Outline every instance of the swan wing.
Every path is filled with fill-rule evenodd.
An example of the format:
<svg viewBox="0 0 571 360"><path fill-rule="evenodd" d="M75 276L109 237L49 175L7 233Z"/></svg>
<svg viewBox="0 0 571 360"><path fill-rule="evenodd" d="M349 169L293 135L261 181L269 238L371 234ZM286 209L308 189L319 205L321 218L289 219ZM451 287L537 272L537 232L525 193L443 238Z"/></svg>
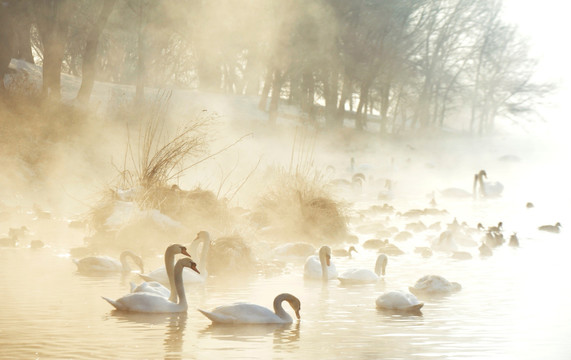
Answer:
<svg viewBox="0 0 571 360"><path fill-rule="evenodd" d="M78 260L74 261L78 267L78 271L83 272L118 272L122 271L122 266L120 262L116 259L109 257L105 256L101 256L97 257L88 257Z"/></svg>
<svg viewBox="0 0 571 360"><path fill-rule="evenodd" d="M133 283L131 283L131 293L143 292L144 293L149 293L157 295L168 298L170 297L170 290L166 287L160 283L155 281L147 281L142 283L137 286Z"/></svg>
<svg viewBox="0 0 571 360"><path fill-rule="evenodd" d="M415 310L419 310L424 304L419 302L417 298L413 294L407 293L400 291L391 291L383 294L376 299L376 303L377 307L385 309L396 310L404 310L408 311Z"/></svg>

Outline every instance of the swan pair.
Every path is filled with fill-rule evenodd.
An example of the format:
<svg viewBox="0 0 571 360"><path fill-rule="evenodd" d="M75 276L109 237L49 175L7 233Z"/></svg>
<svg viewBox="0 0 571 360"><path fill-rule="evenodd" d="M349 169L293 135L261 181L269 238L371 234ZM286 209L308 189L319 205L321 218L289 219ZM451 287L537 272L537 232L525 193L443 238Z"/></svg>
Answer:
<svg viewBox="0 0 571 360"><path fill-rule="evenodd" d="M121 252L119 260L108 256L92 256L80 259L81 260L73 259L73 260L76 265L79 272L85 274L100 274L123 273L128 273L132 271L127 260L129 257L139 268L142 273L144 269L142 258L127 249L126 251Z"/></svg>
<svg viewBox="0 0 571 360"><path fill-rule="evenodd" d="M504 186L500 183L496 181L492 182L486 181L483 179L487 178L487 174L485 170L478 171L478 173L474 175L472 193L460 188L448 188L440 191L441 195L445 197L452 198L458 198L477 197L478 184L480 187L481 197L496 197L502 194Z"/></svg>
<svg viewBox="0 0 571 360"><path fill-rule="evenodd" d="M145 292L139 292L131 293L116 300L114 300L105 297L101 297L108 302L118 310L122 311L152 313L165 313L186 312L188 308L184 286L182 277L184 268L189 268L198 273L197 264L190 258L182 258L177 261L174 267L174 278L175 288L173 289L178 295L178 302L176 303L164 297L153 293Z"/></svg>

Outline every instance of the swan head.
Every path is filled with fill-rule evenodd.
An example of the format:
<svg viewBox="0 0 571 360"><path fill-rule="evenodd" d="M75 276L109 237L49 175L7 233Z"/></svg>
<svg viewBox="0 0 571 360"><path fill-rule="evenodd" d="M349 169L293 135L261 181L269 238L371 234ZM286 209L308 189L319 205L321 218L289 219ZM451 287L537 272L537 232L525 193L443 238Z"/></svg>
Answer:
<svg viewBox="0 0 571 360"><path fill-rule="evenodd" d="M328 246L323 246L320 248L319 255L320 259L322 262L325 261L327 266L330 266L331 260L331 248Z"/></svg>
<svg viewBox="0 0 571 360"><path fill-rule="evenodd" d="M197 268L197 264L189 257L187 258L183 258L179 260L178 259L177 265L180 264L184 267L187 267L193 270L199 274L200 274L199 270Z"/></svg>
<svg viewBox="0 0 571 360"><path fill-rule="evenodd" d="M190 257L190 255L188 252L186 247L182 245L178 244L173 244L167 248L167 252L173 251L172 252L175 254L182 254L187 256Z"/></svg>
<svg viewBox="0 0 571 360"><path fill-rule="evenodd" d="M294 311L297 319L300 319L300 313L301 305L300 300L296 297L292 295L291 298L290 298L287 300L290 305Z"/></svg>
<svg viewBox="0 0 571 360"><path fill-rule="evenodd" d="M478 172L478 177L481 178L487 178L487 174L485 170L480 170L479 174Z"/></svg>
<svg viewBox="0 0 571 360"><path fill-rule="evenodd" d="M205 231L200 231L199 233L198 231L196 238L193 240L199 240L210 241L210 236L209 232Z"/></svg>

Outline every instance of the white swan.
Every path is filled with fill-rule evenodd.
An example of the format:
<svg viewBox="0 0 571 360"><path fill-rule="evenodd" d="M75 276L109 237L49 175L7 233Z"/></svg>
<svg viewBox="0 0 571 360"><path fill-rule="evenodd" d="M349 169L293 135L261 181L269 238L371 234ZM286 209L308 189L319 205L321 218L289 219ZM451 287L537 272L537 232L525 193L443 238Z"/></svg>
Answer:
<svg viewBox="0 0 571 360"><path fill-rule="evenodd" d="M155 281L160 283L165 286L169 286L170 283L167 271L165 267L161 267L147 274L139 274L145 281ZM205 282L205 277L187 268L185 268L183 272L183 281L185 285L199 284ZM208 241L210 237L206 231L200 231L195 239L196 241L199 237L208 235ZM207 254L202 254L205 256Z"/></svg>
<svg viewBox="0 0 571 360"><path fill-rule="evenodd" d="M337 278L338 274L335 265L331 261L331 248L328 246L322 246L319 251L319 255L313 255L307 258L304 267L304 277L310 279L321 279L325 281Z"/></svg>
<svg viewBox="0 0 571 360"><path fill-rule="evenodd" d="M83 258L79 260L73 259L74 262L77 266L79 272L84 273L100 274L109 273L118 273L120 272L127 273L132 271L127 260L130 257L143 273L144 268L142 259L131 251L127 250L121 253L119 260L108 256L92 256Z"/></svg>
<svg viewBox="0 0 571 360"><path fill-rule="evenodd" d="M282 308L282 302L287 301L295 312L297 319L300 319L300 300L296 297L287 293L283 293L275 297L273 304L274 311L259 305L248 303L236 303L232 305L222 306L216 308L209 312L199 309L200 312L214 323L239 324L282 324L293 323L293 318Z"/></svg>
<svg viewBox="0 0 571 360"><path fill-rule="evenodd" d="M388 310L408 312L417 312L423 307L424 303L420 302L413 294L401 291L392 291L381 294L376 300L376 306L381 309Z"/></svg>
<svg viewBox="0 0 571 360"><path fill-rule="evenodd" d="M272 253L275 257L284 258L301 258L301 260L305 259L309 256L313 255L316 251L315 247L309 243L299 242L294 243L289 243L278 246L274 249L273 249Z"/></svg>
<svg viewBox="0 0 571 360"><path fill-rule="evenodd" d="M477 174L478 178L478 182L480 186L481 196L486 197L495 197L500 196L504 188L503 184L496 181L492 182L483 180L488 177L485 171L486 170L482 170Z"/></svg>
<svg viewBox="0 0 571 360"><path fill-rule="evenodd" d="M478 174L475 174L473 184L472 193L460 188L449 188L442 190L439 191L442 196L448 198L462 198L475 197L476 195L477 186L478 180Z"/></svg>
<svg viewBox="0 0 571 360"><path fill-rule="evenodd" d="M376 261L375 266L375 270L374 272L368 269L350 269L346 271L339 275L338 280L343 284L358 284L375 283L379 280L381 275L385 275L386 267L388 260L387 254L379 254Z"/></svg>
<svg viewBox="0 0 571 360"><path fill-rule="evenodd" d="M108 302L118 310L123 311L151 313L163 313L186 312L188 308L182 277L183 268L189 268L197 272L196 263L189 258L182 258L175 264L174 273L175 285L179 299L178 303L172 302L164 297L149 293L141 292L131 293L116 300L113 300L105 297L101 297Z"/></svg>
<svg viewBox="0 0 571 360"><path fill-rule="evenodd" d="M167 247L164 254L164 259L165 267L168 279L169 287L165 286L159 282L155 281L145 281L137 286L133 283L131 283L131 293L140 292L146 292L169 298L169 301L173 302L177 302L177 296L174 278L174 268L175 264L174 260L176 254L182 254L188 256L190 256L185 247L179 244L174 244ZM175 289L172 292L168 289Z"/></svg>
<svg viewBox="0 0 571 360"><path fill-rule="evenodd" d="M424 295L430 296L447 295L461 290L461 285L456 282L451 282L441 276L437 275L426 275L418 280L413 287L409 287L409 291L417 296Z"/></svg>

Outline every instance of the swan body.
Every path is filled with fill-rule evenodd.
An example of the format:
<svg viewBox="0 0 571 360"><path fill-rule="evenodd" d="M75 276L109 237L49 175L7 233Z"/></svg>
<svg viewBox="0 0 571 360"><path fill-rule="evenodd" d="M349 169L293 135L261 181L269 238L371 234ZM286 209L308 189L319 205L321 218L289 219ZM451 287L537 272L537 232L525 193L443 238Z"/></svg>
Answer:
<svg viewBox="0 0 571 360"><path fill-rule="evenodd" d="M287 301L294 310L298 320L300 317L300 300L291 294L283 293L275 297L273 304L274 311L259 305L248 303L236 303L231 305L221 306L216 308L211 311L206 311L198 309L200 312L214 323L237 324L282 324L293 323L293 318L282 308L282 302Z"/></svg>
<svg viewBox="0 0 571 360"><path fill-rule="evenodd" d="M307 258L304 267L304 277L308 279L321 279L325 281L337 278L338 274L335 265L331 261L331 248L328 246L322 246L319 251L319 255L313 255Z"/></svg>
<svg viewBox="0 0 571 360"><path fill-rule="evenodd" d="M485 170L481 170L477 175L478 182L480 186L481 196L486 197L495 197L500 196L504 188L503 184L496 181L492 182L483 180L488 177Z"/></svg>
<svg viewBox="0 0 571 360"><path fill-rule="evenodd" d="M347 257L351 258L352 256L352 252L354 252L358 253L358 252L354 246L351 246L347 249L336 249L332 251L333 255L340 257Z"/></svg>
<svg viewBox="0 0 571 360"><path fill-rule="evenodd" d="M461 290L461 285L456 282L451 282L441 276L435 275L426 275L418 280L413 287L409 287L409 291L417 296L422 295L445 295L453 293Z"/></svg>
<svg viewBox="0 0 571 360"><path fill-rule="evenodd" d="M147 274L139 274L145 281L155 281L165 286L169 286L170 282L166 267L161 267ZM205 282L206 277L201 274L194 271L188 268L184 268L183 273L183 281L185 285L201 284ZM206 258L208 250L209 245L205 244L201 257L201 261L206 262ZM210 237L206 231L199 232L195 241L200 238L208 236L208 244L210 241Z"/></svg>
<svg viewBox="0 0 571 360"><path fill-rule="evenodd" d="M291 258L299 257L305 260L309 256L315 254L316 250L314 246L308 243L300 242L290 243L278 246L273 251L273 255L279 257L286 258L293 257Z"/></svg>
<svg viewBox="0 0 571 360"><path fill-rule="evenodd" d="M383 254L379 254L376 261L375 266L375 270L374 272L368 269L350 269L344 272L338 277L339 281L343 284L360 284L375 283L379 280L381 275L385 275L388 259L387 255Z"/></svg>
<svg viewBox="0 0 571 360"><path fill-rule="evenodd" d="M80 260L75 259L73 260L77 267L79 272L84 273L121 273L119 272L127 273L132 271L126 258L131 258L143 273L144 268L142 259L131 251L126 250L121 253L119 260L108 256L92 256L80 259Z"/></svg>
<svg viewBox="0 0 571 360"><path fill-rule="evenodd" d="M545 225L538 227L538 230L555 233L559 233L560 231L561 224L558 222L554 225Z"/></svg>
<svg viewBox="0 0 571 360"><path fill-rule="evenodd" d="M131 293L142 292L147 292L168 298L172 302L177 302L177 295L176 291L171 292L170 289L175 289L174 272L174 259L176 254L182 254L188 256L190 256L185 247L179 244L174 244L167 247L164 256L165 267L168 280L168 287L156 281L146 281L137 286L133 283L131 283Z"/></svg>
<svg viewBox="0 0 571 360"><path fill-rule="evenodd" d="M162 296L146 292L141 292L131 293L115 300L104 297L103 298L118 310L122 311L152 313L163 313L186 312L188 308L182 277L183 268L189 268L197 272L196 263L189 258L183 258L178 260L175 266L174 273L176 290L179 298L178 303L172 302Z"/></svg>
<svg viewBox="0 0 571 360"><path fill-rule="evenodd" d="M383 294L376 299L376 304L377 308L388 310L396 310L400 311L409 312L419 311L423 307L424 303L420 302L413 294L402 291L391 291Z"/></svg>

